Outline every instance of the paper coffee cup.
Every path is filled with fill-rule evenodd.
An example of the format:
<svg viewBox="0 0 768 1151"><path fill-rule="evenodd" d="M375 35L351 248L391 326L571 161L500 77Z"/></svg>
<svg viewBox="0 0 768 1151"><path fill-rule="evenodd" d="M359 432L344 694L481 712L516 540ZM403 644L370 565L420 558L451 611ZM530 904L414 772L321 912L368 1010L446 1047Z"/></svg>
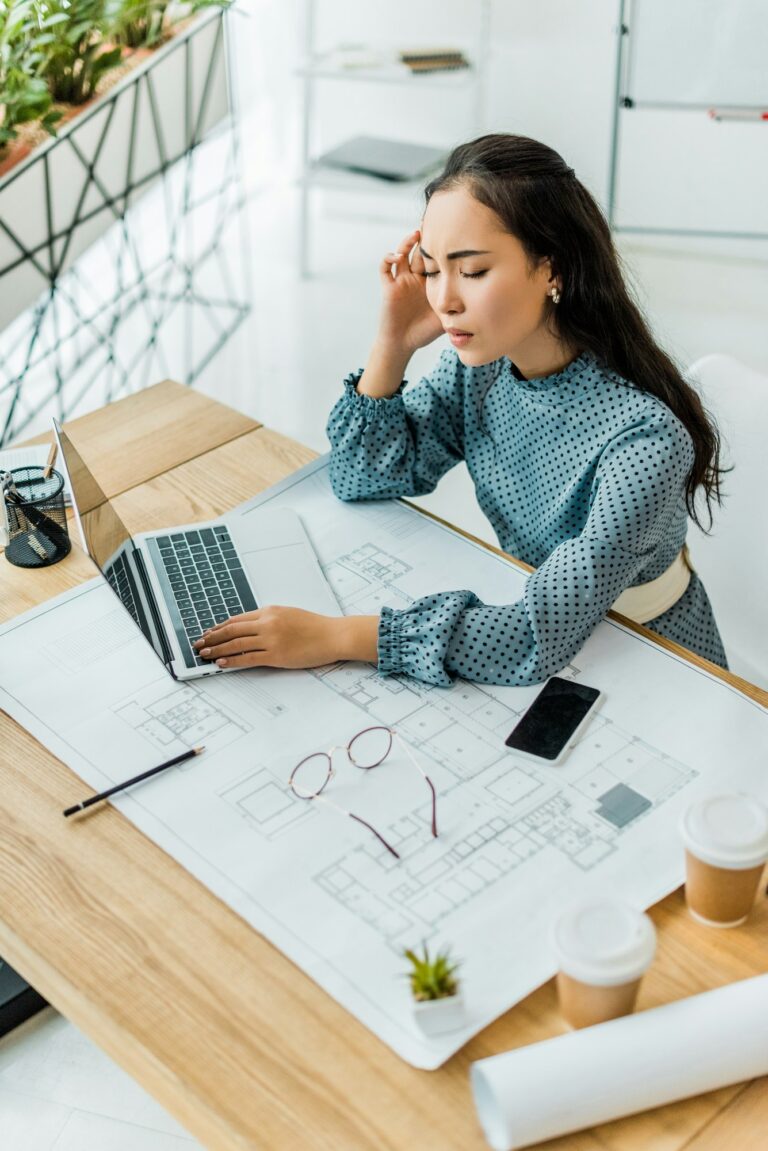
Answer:
<svg viewBox="0 0 768 1151"><path fill-rule="evenodd" d="M552 937L559 967L557 982L561 1011L566 1021L576 1029L629 1014L633 1011L642 977L653 959L656 942L655 930L648 916L632 907L612 898L592 898L569 907L556 922Z"/></svg>
<svg viewBox="0 0 768 1151"><path fill-rule="evenodd" d="M690 914L699 921L713 926L728 927L744 922L751 910L762 871L768 856L768 809L755 798L740 794L722 794L706 798L690 806L681 817L680 831L686 851L686 900Z"/></svg>

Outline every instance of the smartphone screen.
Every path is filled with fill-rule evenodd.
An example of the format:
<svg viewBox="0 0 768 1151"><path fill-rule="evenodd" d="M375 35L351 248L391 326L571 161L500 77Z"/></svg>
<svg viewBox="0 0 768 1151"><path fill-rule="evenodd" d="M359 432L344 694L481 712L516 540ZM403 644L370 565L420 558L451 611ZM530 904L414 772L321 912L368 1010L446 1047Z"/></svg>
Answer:
<svg viewBox="0 0 768 1151"><path fill-rule="evenodd" d="M556 760L601 694L596 688L553 676L546 684L505 741L506 746L549 761Z"/></svg>

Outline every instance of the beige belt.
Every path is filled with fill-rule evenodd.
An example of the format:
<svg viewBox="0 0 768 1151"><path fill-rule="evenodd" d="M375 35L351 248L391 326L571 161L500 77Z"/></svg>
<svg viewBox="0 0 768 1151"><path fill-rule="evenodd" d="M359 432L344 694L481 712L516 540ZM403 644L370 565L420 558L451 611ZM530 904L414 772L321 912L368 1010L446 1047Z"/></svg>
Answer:
<svg viewBox="0 0 768 1151"><path fill-rule="evenodd" d="M613 604L611 609L638 623L643 624L658 617L674 605L684 593L689 585L692 569L688 556L687 548L685 544L670 566L658 577L644 584L626 589Z"/></svg>

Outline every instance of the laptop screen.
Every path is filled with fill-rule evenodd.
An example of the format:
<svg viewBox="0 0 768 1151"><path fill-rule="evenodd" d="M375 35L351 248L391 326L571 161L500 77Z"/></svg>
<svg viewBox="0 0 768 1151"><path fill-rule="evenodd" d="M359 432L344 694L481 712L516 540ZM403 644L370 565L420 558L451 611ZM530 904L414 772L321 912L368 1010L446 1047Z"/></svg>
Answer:
<svg viewBox="0 0 768 1151"><path fill-rule="evenodd" d="M154 629L149 624L136 581L138 576L137 565L142 562L136 550L132 536L67 435L54 419L55 432L68 472L72 495L72 502L86 551L163 663L167 665L167 657ZM145 599L152 595L146 584L141 584Z"/></svg>

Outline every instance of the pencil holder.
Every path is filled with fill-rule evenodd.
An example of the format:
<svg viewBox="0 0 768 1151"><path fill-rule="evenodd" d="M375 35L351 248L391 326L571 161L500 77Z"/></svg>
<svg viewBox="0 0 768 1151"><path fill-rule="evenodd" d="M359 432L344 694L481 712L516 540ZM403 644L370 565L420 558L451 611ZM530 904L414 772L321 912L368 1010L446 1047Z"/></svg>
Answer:
<svg viewBox="0 0 768 1151"><path fill-rule="evenodd" d="M64 480L62 475L53 469L46 479L41 466L12 469L13 488L5 493L9 527L9 542L5 551L6 558L14 565L26 568L42 567L58 562L70 552L71 544L68 533L64 499Z"/></svg>

